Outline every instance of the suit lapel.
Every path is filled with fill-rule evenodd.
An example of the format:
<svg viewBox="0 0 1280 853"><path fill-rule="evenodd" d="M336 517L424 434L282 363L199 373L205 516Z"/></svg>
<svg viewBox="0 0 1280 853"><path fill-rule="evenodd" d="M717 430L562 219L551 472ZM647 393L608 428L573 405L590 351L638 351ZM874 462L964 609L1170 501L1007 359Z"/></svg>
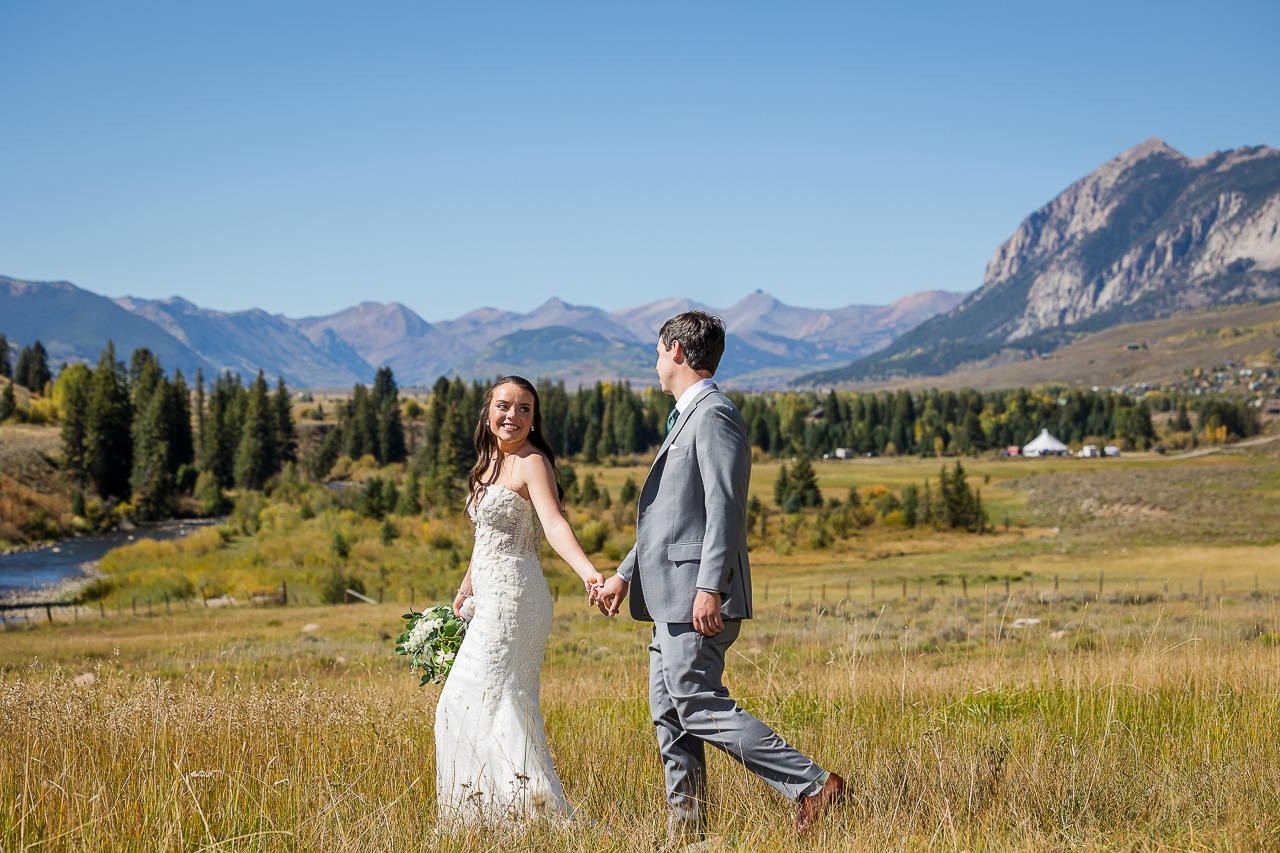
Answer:
<svg viewBox="0 0 1280 853"><path fill-rule="evenodd" d="M680 415L671 431L669 432L655 457L654 464L666 453L684 426L691 418L693 413L701 401L719 388L713 383L698 394L687 408Z"/></svg>

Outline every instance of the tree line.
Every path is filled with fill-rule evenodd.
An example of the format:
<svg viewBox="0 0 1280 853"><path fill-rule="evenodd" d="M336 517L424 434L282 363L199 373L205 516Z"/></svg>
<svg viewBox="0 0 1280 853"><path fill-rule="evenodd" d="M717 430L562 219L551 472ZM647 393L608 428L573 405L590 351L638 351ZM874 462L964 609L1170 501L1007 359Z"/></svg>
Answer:
<svg viewBox="0 0 1280 853"><path fill-rule="evenodd" d="M280 378L273 394L261 372L248 384L231 371L218 376L207 390L199 370L192 388L178 370L169 377L149 350L135 350L126 369L109 342L96 367L65 365L53 390L63 421L64 465L76 483L112 500L137 496L139 506L148 513L163 514L177 493L198 489L217 504L216 489L259 489L298 454L288 389ZM1044 428L1068 443L1094 437L1146 446L1155 436L1148 404L1108 390L1014 391L782 392L729 395L742 412L754 446L775 455L816 457L844 447L860 453L960 456L1030 441ZM488 382L438 378L424 407L401 399L392 368L382 367L369 386L358 383L337 410L337 423L301 465L317 481L329 475L338 459L371 457L380 465L407 462L423 500L449 502L461 498L460 481L474 462L473 435ZM627 383L597 383L570 392L563 381L538 383L545 434L558 455L590 463L647 452L661 442L673 399L654 387L636 390ZM1254 429L1247 409L1229 403L1202 401L1203 419L1244 431ZM26 381L37 381L48 370L45 350L37 341L19 359ZM420 430L423 439L412 454L406 439L406 418ZM8 369L7 347L0 338L1 368Z"/></svg>
<svg viewBox="0 0 1280 853"><path fill-rule="evenodd" d="M202 371L197 371L194 389L178 369L169 377L154 354L146 348L134 349L128 367L117 357L113 342L108 342L94 368L79 363L64 366L52 391L61 412L62 466L76 488L72 509L83 515L83 489L90 488L102 499L113 502L130 501L143 517L158 518L172 513L175 498L183 492L200 494L206 511L220 511L222 488L261 489L270 477L296 458L297 442L290 410L289 392L281 378L272 396L262 373L246 387L237 373L218 376L206 397Z"/></svg>
<svg viewBox="0 0 1280 853"><path fill-rule="evenodd" d="M973 455L992 449L1025 444L1046 429L1065 442L1079 442L1088 437L1126 439L1139 448L1155 438L1149 406L1122 394L1084 389L1049 392L1016 389L990 392L935 390L868 393L830 391L825 394L781 394L733 395L749 427L753 444L772 453L814 456L833 453L838 446L860 453L947 456Z"/></svg>

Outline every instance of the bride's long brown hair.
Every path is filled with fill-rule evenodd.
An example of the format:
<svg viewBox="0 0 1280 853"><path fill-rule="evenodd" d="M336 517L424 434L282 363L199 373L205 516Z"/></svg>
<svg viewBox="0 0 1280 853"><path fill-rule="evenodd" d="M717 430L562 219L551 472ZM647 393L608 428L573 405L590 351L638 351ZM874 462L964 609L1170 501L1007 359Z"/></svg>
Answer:
<svg viewBox="0 0 1280 853"><path fill-rule="evenodd" d="M482 488L496 482L500 470L496 463L499 453L498 440L489 428L488 417L493 395L497 388L506 384L512 384L530 393L533 398L533 417L530 431L527 437L528 442L545 455L552 465L559 501L563 504L564 489L560 486L555 454L546 438L541 415L540 400L536 387L528 380L515 374L499 378L486 392L479 412L478 421L474 434L474 444L478 458L467 479L468 503L476 500ZM482 478L489 466L493 464L493 472L486 482Z"/></svg>

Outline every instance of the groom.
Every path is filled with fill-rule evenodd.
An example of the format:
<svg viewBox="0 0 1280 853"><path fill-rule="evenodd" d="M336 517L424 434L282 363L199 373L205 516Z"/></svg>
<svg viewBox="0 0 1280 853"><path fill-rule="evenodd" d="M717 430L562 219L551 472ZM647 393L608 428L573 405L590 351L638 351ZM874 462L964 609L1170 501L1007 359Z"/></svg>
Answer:
<svg viewBox="0 0 1280 853"><path fill-rule="evenodd" d="M752 616L751 588L746 535L746 509L750 471L750 440L740 412L711 381L725 348L725 328L719 317L691 310L668 320L660 330L656 366L662 389L676 398L664 440L638 498L637 543L597 595L602 612L615 615L632 586L630 609L633 619L654 622L650 654L650 708L664 765L670 812L668 827L672 842L697 841L703 836L706 788L704 743L718 747L798 805L796 831L803 834L820 814L844 796L845 782L839 775L825 771L736 704L722 683L726 653L739 634L742 620Z"/></svg>

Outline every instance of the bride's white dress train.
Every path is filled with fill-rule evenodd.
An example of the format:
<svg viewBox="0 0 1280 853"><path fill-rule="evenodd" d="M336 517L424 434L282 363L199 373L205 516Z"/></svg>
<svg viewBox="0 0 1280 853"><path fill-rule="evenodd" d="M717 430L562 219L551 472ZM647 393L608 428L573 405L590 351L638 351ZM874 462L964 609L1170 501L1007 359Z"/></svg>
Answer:
<svg viewBox="0 0 1280 853"><path fill-rule="evenodd" d="M491 484L469 511L476 528L471 571L475 612L438 702L435 721L437 798L442 825L458 822L469 825L517 820L569 818L573 816L549 753L539 701L540 669L552 624L553 600L537 556L543 533L531 503L512 490Z"/></svg>

